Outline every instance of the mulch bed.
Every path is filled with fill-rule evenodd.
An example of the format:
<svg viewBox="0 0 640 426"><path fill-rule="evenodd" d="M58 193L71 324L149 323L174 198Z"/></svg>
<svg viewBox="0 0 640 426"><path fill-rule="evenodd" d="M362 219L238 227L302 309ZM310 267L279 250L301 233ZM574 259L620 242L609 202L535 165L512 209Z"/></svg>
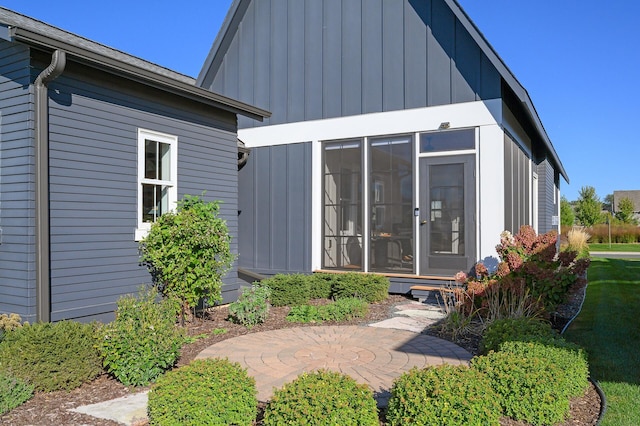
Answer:
<svg viewBox="0 0 640 426"><path fill-rule="evenodd" d="M83 425L106 426L116 426L118 423L68 411L71 408L106 401L146 389L126 387L107 375L103 376L70 392L37 393L30 401L0 417L0 423L4 425L54 425L79 426ZM205 348L219 341L250 333L286 328L305 326L297 323L289 323L285 318L290 308L285 307L271 307L268 320L250 330L242 326L227 321L228 311L226 305L212 309L188 325L188 333L193 336L207 334L208 336L184 347L177 366L186 365L192 360ZM600 408L600 397L591 385L583 397L572 400L570 418L561 426L578 425L595 425ZM386 301L371 306L367 318L336 323L326 321L325 325L351 325L366 324L383 320L389 318L395 305L407 302L407 297L392 294ZM455 342L473 354L478 354L479 337L472 334L458 337ZM562 314L567 315L576 310L581 300L581 296L575 296L569 302L575 306L564 310ZM503 419L501 426L526 426L526 423ZM436 326L424 332L451 340L450 336L440 334ZM213 334L214 330L225 329L224 334Z"/></svg>

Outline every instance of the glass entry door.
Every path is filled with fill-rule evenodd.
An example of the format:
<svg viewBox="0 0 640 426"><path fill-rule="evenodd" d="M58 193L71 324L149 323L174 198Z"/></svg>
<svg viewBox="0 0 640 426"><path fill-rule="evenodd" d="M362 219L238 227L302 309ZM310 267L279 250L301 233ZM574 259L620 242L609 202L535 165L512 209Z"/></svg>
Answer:
<svg viewBox="0 0 640 426"><path fill-rule="evenodd" d="M420 275L452 275L459 271L468 272L475 263L476 232L475 215L475 197L476 187L474 174L475 166L475 155L461 155L459 156L420 158L420 165L420 271Z"/></svg>

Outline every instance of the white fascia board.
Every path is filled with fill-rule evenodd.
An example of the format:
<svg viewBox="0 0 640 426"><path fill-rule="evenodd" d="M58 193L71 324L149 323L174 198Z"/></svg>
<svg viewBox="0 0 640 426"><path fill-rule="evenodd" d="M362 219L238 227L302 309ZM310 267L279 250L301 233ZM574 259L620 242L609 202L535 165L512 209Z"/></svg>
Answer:
<svg viewBox="0 0 640 426"><path fill-rule="evenodd" d="M238 130L238 136L245 144L249 148L280 145L313 141L321 141L357 138L368 136L402 134L438 130L442 123L449 123L450 129L493 125L502 121L502 101L499 99L404 110L375 113L351 116L242 129Z"/></svg>

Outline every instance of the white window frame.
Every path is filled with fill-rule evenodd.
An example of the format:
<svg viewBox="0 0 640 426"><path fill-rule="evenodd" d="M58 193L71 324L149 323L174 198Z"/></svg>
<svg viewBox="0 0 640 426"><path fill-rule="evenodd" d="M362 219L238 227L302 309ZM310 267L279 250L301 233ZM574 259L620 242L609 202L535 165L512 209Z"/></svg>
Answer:
<svg viewBox="0 0 640 426"><path fill-rule="evenodd" d="M137 179L137 226L134 237L136 241L140 241L146 236L150 229L152 223L143 222L142 211L143 197L142 184L148 184L161 185L169 187L168 196L169 211L174 211L177 201L177 194L178 182L177 178L178 142L178 137L176 136L145 129L138 128L137 158L137 166L138 170ZM149 179L145 178L145 148L146 140L151 140L169 145L170 163L170 180Z"/></svg>

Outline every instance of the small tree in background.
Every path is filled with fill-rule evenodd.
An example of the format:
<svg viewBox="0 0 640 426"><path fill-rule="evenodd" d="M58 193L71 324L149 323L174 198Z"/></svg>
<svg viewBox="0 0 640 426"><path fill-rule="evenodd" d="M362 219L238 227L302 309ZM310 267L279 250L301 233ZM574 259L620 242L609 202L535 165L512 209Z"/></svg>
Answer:
<svg viewBox="0 0 640 426"><path fill-rule="evenodd" d="M573 226L575 219L575 215L572 207L570 203L565 196L562 196L561 199L560 209L561 223L562 226Z"/></svg>
<svg viewBox="0 0 640 426"><path fill-rule="evenodd" d="M204 299L210 304L221 300L222 277L227 273L234 259L234 255L230 251L230 235L225 221L218 217L219 209L219 202L204 202L200 197L186 195L183 200L178 202L177 211L164 214L152 225L149 234L140 242L141 262L150 270L155 285L163 296L179 300L181 304L182 321L191 317L191 309Z"/></svg>
<svg viewBox="0 0 640 426"><path fill-rule="evenodd" d="M626 224L637 224L637 223L633 216L634 206L632 200L627 197L623 197L618 203L615 215L616 219Z"/></svg>
<svg viewBox="0 0 640 426"><path fill-rule="evenodd" d="M588 186L580 188L579 198L576 203L575 214L576 219L584 226L589 227L603 222L602 207L602 203L597 195L594 187Z"/></svg>
<svg viewBox="0 0 640 426"><path fill-rule="evenodd" d="M602 209L610 212L612 211L613 201L613 194L607 194L604 198L602 204Z"/></svg>

